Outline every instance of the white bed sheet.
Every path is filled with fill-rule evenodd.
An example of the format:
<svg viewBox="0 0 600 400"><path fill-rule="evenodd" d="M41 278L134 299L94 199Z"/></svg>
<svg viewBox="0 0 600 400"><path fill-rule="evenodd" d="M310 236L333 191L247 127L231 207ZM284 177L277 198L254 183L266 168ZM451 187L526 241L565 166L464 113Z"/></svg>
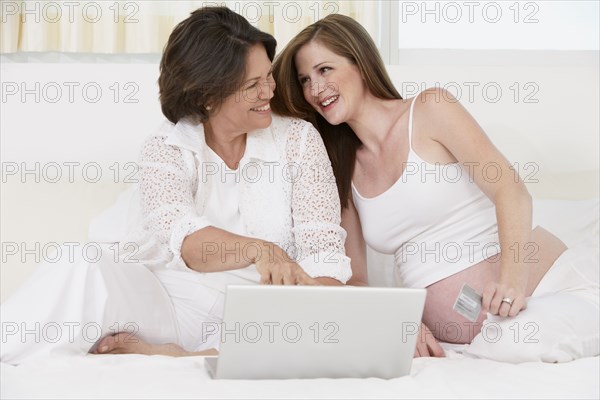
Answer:
<svg viewBox="0 0 600 400"><path fill-rule="evenodd" d="M525 363L516 365L480 359L467 358L450 350L446 359L415 358L410 376L390 380L370 379L258 380L212 380L204 369L204 357L173 358L164 356L108 355L49 359L17 366L1 365L2 386L0 394L2 399L17 398L270 398L515 398L599 399L600 394L600 357L586 358L562 364Z"/></svg>
<svg viewBox="0 0 600 400"><path fill-rule="evenodd" d="M448 357L443 359L422 358L414 360L410 376L392 380L370 379L339 379L244 381L218 381L210 379L204 367L204 357L175 358L163 356L119 355L49 358L26 362L18 366L0 364L0 398L277 398L560 398L600 398L600 357L586 358L563 364L532 363L514 364L465 357L459 352L463 347L446 345ZM599 200L592 199L584 201L558 201L548 200L536 201L534 205L534 225L539 224L554 232L569 245L588 243L597 248L599 235Z"/></svg>

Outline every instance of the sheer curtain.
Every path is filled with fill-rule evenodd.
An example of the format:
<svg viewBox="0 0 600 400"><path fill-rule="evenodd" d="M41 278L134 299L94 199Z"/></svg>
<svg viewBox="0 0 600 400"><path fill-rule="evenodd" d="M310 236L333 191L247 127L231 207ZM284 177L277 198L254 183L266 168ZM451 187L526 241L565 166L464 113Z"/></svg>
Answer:
<svg viewBox="0 0 600 400"><path fill-rule="evenodd" d="M210 5L224 5L244 16L255 26L274 35L278 41L280 50L297 33L307 25L331 13L340 13L354 17L377 38L378 1L135 1L119 0L97 1L47 1L33 0L9 1L1 0L0 5L1 18L0 25L0 53L29 52L48 52L121 53L160 53L164 46L173 27L197 8Z"/></svg>

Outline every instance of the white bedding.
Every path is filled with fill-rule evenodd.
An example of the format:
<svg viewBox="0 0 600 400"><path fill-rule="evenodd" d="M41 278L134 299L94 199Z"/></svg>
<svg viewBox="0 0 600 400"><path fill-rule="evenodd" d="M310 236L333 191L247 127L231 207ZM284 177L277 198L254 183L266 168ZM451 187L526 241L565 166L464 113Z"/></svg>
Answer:
<svg viewBox="0 0 600 400"><path fill-rule="evenodd" d="M205 371L203 357L174 358L162 356L120 355L87 356L82 358L60 358L13 367L2 363L2 388L0 394L2 398L245 398L502 398L557 398L598 399L600 395L600 362L598 357L581 359L570 363L560 364L527 363L516 365L479 359L466 358L450 350L446 359L415 359L410 376L390 380L372 379L342 379L237 381L210 379Z"/></svg>
<svg viewBox="0 0 600 400"><path fill-rule="evenodd" d="M263 398L512 398L600 398L600 357L594 357L561 364L532 363L512 364L465 357L460 352L463 347L446 345L448 357L443 359L415 359L410 376L392 380L370 379L332 379L265 381L216 381L209 378L205 369L203 357L174 358L162 356L118 355L48 358L26 362L16 367L5 364L0 365L0 398ZM554 232L570 246L586 243L595 247L597 255L599 232L598 217L599 199L581 201L568 201L536 200L534 204L534 225L540 225ZM387 284L386 279L379 276L383 263L369 266L377 283Z"/></svg>

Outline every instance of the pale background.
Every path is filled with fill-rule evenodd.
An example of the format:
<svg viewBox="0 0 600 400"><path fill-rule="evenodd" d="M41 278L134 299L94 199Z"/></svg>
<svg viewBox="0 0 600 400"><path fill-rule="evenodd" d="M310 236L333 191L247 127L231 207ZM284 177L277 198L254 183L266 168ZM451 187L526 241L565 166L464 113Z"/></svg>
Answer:
<svg viewBox="0 0 600 400"><path fill-rule="evenodd" d="M501 2L506 18L492 24L484 19L451 24L447 3L438 2L440 21L427 14L404 15L406 22L400 23L410 2L360 2L352 11L356 17L364 16L388 63L388 69L401 94L411 97L422 88L438 85L452 91L476 118L500 150L515 164L535 198L585 199L598 198L599 140L599 109L598 2L521 2L519 19L535 10L524 5L536 3L538 23L526 25L515 23L508 3ZM0 149L2 165L0 234L2 243L1 300L6 299L32 272L38 260L48 259L54 243L76 242L75 251L80 251L87 242L87 230L91 218L110 205L127 185L126 179L132 173L141 142L163 121L157 98L158 53L120 54L13 51L7 45L8 18L2 26L3 53L0 57L1 102L0 117ZM276 19L270 27L281 42L299 29ZM373 263L372 282L382 283L380 263ZM178 2L180 8L192 5L199 2ZM96 181L96 166L100 167L101 177ZM68 165L72 165L73 178L70 182ZM311 23L311 14L305 14L305 23ZM317 2L302 2L305 9ZM56 178L56 165L63 177ZM428 2L434 11L436 2ZM23 169L35 171L24 175Z"/></svg>

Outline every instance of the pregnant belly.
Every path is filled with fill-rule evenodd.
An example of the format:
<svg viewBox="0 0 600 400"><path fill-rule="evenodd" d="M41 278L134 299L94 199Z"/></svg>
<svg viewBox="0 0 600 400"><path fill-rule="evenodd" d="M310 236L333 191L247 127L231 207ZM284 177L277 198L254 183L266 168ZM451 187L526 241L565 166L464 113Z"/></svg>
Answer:
<svg viewBox="0 0 600 400"><path fill-rule="evenodd" d="M427 287L427 298L422 321L429 327L436 338L443 341L453 343L470 343L475 336L480 332L482 323L486 318L486 313L480 313L477 320L472 322L456 312L452 308L463 284L467 284L481 294L486 284L492 281L498 281L500 276L500 261L503 256L511 256L510 252L497 257L493 256L462 271L450 276ZM531 295L545 274L562 252L566 250L566 245L555 236L541 227L537 227L532 232L531 241L534 245L527 248L532 249L531 254L527 253L531 262L523 264L530 269L526 294L527 298Z"/></svg>

